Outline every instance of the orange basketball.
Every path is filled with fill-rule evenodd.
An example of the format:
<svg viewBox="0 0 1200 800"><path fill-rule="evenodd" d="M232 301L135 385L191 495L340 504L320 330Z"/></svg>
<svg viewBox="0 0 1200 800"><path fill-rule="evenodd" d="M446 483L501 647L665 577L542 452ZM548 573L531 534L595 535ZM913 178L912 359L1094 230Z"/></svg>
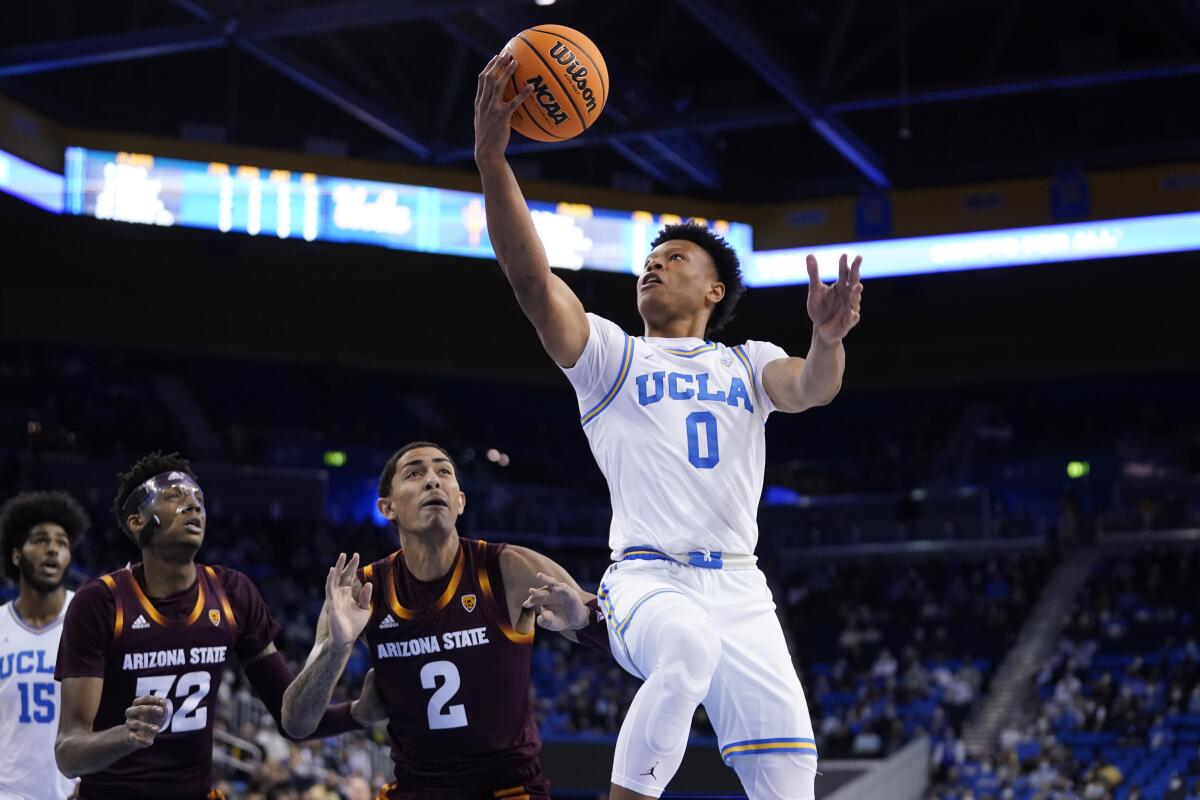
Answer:
<svg viewBox="0 0 1200 800"><path fill-rule="evenodd" d="M505 48L515 56L517 67L503 95L506 100L513 98L525 84L533 84L534 92L512 116L512 127L528 138L548 142L565 140L577 136L593 124L603 110L608 94L608 73L603 57L592 41L581 33L565 26L547 24L525 30L512 39Z"/></svg>

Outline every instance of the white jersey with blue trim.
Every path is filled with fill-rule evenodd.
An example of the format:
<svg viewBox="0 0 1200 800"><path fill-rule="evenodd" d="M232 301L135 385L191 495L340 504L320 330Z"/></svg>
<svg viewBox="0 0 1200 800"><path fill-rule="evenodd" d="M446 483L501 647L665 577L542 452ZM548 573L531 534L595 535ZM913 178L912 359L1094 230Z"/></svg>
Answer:
<svg viewBox="0 0 1200 800"><path fill-rule="evenodd" d="M764 480L766 419L774 408L761 383L762 370L769 362L788 357L783 349L771 343L751 341L732 347L695 338L672 339L630 336L610 321L589 312L590 337L576 365L563 369L577 393L583 426L594 455L608 483L613 507L609 542L615 560L628 548L648 547L674 555L701 553L719 563L722 554L752 555L758 541L757 510Z"/></svg>
<svg viewBox="0 0 1200 800"><path fill-rule="evenodd" d="M61 613L55 620L41 628L33 628L18 615L13 602L0 605L0 800L62 800L72 794L76 783L58 772L54 754L54 744L58 729L60 706L60 685L55 682L54 672L65 613L74 593L68 590Z"/></svg>

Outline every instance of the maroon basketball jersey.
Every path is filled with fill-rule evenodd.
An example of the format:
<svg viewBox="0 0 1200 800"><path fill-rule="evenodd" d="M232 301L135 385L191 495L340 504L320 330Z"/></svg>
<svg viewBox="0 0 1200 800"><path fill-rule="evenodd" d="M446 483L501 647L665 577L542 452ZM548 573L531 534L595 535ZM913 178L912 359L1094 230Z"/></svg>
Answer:
<svg viewBox="0 0 1200 800"><path fill-rule="evenodd" d="M389 728L397 787L386 787L382 796L391 798L445 791L455 795L494 797L497 792L543 796L546 787L537 758L541 745L532 713L529 682L533 634L514 631L505 600L499 555L505 546L460 538L460 550L449 574L437 582L417 582L405 565L402 550L361 570L362 581L374 583L372 616L365 633L378 683L389 710Z"/></svg>
<svg viewBox="0 0 1200 800"><path fill-rule="evenodd" d="M93 599L91 610L82 608L77 622L79 653L72 653L72 643L65 634L60 649L58 678L95 674L83 655L94 650L103 661L103 690L93 729L98 731L125 724L125 711L137 697L153 694L168 698L168 716L153 744L114 762L106 769L82 776L80 794L81 800L135 800L171 797L180 800L211 798L213 730L217 712L217 696L226 664L234 660L248 643L233 609L236 605L249 615L247 602L239 596L232 605L223 577L242 595L252 591L254 601L262 602L247 579L234 571L197 564L197 582L185 592L156 602L151 600L128 567L103 576L80 592ZM100 648L83 646L98 621L107 617L110 627ZM266 634L277 632L278 627L271 619ZM112 613L105 613L111 601Z"/></svg>

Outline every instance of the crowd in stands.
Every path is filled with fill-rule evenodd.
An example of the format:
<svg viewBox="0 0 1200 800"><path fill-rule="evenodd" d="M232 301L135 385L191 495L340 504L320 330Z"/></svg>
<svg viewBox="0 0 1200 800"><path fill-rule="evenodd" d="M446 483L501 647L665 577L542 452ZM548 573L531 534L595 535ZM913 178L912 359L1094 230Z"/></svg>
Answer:
<svg viewBox="0 0 1200 800"><path fill-rule="evenodd" d="M814 722L819 751L823 758L876 757L892 754L919 733L928 734L944 748L958 748L963 725L1041 591L1053 562L1042 553L975 560L946 558L907 563L888 560L853 563L824 563L788 580L780 598Z"/></svg>
<svg viewBox="0 0 1200 800"><path fill-rule="evenodd" d="M1038 798L1081 798L1085 800L1193 800L1200 797L1200 603L1196 602L1200 551L1192 545L1185 549L1163 547L1103 558L1080 594L1054 655L1037 677L1036 700L1023 722L1003 732L998 750L990 759L964 758L943 762L937 778L942 782L941 800L1034 800Z"/></svg>

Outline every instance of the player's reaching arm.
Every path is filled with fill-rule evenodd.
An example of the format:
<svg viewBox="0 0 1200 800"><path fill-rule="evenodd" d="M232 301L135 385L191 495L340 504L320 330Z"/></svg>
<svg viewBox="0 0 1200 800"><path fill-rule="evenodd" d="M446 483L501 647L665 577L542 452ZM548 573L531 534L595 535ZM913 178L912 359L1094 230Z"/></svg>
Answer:
<svg viewBox="0 0 1200 800"><path fill-rule="evenodd" d="M583 306L565 282L551 272L546 254L515 176L505 158L505 150L510 139L512 114L531 93L533 86L527 85L510 101L503 101L503 92L517 66L511 53L502 53L491 60L478 77L475 105L475 159L482 178L488 233L499 263L512 288L523 311L533 324L548 354L562 367L574 367L587 344L589 325Z"/></svg>
<svg viewBox="0 0 1200 800"><path fill-rule="evenodd" d="M861 255L848 266L846 254L840 258L838 279L833 285L825 285L820 281L816 259L811 255L806 259L810 278L807 302L807 311L813 323L813 335L807 358L783 358L770 362L762 371L763 386L778 410L786 412L800 412L812 407L828 404L840 391L845 365L845 352L841 341L860 320L862 288L860 280Z"/></svg>
<svg viewBox="0 0 1200 800"><path fill-rule="evenodd" d="M153 744L166 714L166 699L151 695L136 698L126 712L126 724L99 731L93 731L93 726L100 703L104 680L96 677L73 677L62 680L62 704L59 729L55 745L55 756L59 771L71 778L105 769L117 760Z"/></svg>
<svg viewBox="0 0 1200 800"><path fill-rule="evenodd" d="M604 617L600 612L596 597L582 589L566 570L550 558L527 548L509 545L501 553L500 564L507 592L510 611L514 619L520 614L531 613L536 615L536 624L545 629L558 632L572 641L609 653L607 629Z"/></svg>
<svg viewBox="0 0 1200 800"><path fill-rule="evenodd" d="M370 619L373 584L357 585L358 554L353 554L348 563L343 552L328 573L325 589L325 604L318 626L317 639L304 667L288 687L283 696L281 724L289 737L305 738L317 730L357 639ZM372 671L368 672L361 698L352 709L355 719L365 724L385 718L375 695ZM327 634L321 630L327 626Z"/></svg>

